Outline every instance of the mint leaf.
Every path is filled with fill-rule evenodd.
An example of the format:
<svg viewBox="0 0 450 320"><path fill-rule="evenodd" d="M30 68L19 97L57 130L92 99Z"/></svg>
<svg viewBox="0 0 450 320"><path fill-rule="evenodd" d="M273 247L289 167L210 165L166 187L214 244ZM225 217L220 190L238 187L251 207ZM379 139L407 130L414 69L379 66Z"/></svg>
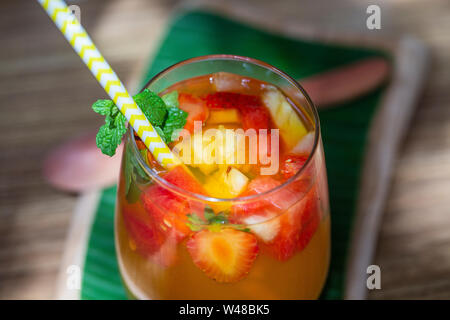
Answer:
<svg viewBox="0 0 450 320"><path fill-rule="evenodd" d="M204 216L207 221L209 221L214 218L215 214L211 207L207 206L206 206L204 210Z"/></svg>
<svg viewBox="0 0 450 320"><path fill-rule="evenodd" d="M171 92L166 94L161 97L167 107L171 107L178 108L179 106L178 93L177 91L173 91Z"/></svg>
<svg viewBox="0 0 450 320"><path fill-rule="evenodd" d="M212 224L224 224L228 223L228 219L223 212L219 212L218 214L213 217L209 219L209 223Z"/></svg>
<svg viewBox="0 0 450 320"><path fill-rule="evenodd" d="M97 113L101 115L106 115L110 114L111 110L115 105L113 101L111 100L99 99L101 100L97 100L92 106L92 109Z"/></svg>
<svg viewBox="0 0 450 320"><path fill-rule="evenodd" d="M195 232L200 231L204 228L200 225L197 225L189 223L186 223L186 224L191 230Z"/></svg>
<svg viewBox="0 0 450 320"><path fill-rule="evenodd" d="M118 137L120 134L120 138L119 141L126 132L127 128L126 127L126 120L125 116L121 113L120 112L115 116L114 123L113 121L114 126L118 132L117 133Z"/></svg>
<svg viewBox="0 0 450 320"><path fill-rule="evenodd" d="M108 100L98 100L93 106L94 111L107 116L105 118L105 123L99 130L96 137L96 143L103 153L110 156L113 156L117 147L121 142L122 138L126 131L126 119L120 112L113 102L109 103L108 104Z"/></svg>
<svg viewBox="0 0 450 320"><path fill-rule="evenodd" d="M206 222L197 215L198 214L192 213L194 214L189 214L187 215L188 219L189 222L193 224L200 225L206 224L204 223Z"/></svg>
<svg viewBox="0 0 450 320"><path fill-rule="evenodd" d="M250 229L240 224L229 224L228 218L226 212L220 212L215 214L211 207L206 206L203 214L205 220L201 219L196 213L186 215L188 218L188 222L186 224L191 230L195 232L207 229L211 231L218 231L222 227L230 227L240 231L246 232L250 232Z"/></svg>
<svg viewBox="0 0 450 320"><path fill-rule="evenodd" d="M100 127L99 131L96 137L96 143L103 153L110 156L114 156L117 146L120 144L123 133L116 128L112 127L108 124L104 124L104 125Z"/></svg>
<svg viewBox="0 0 450 320"><path fill-rule="evenodd" d="M152 125L156 126L160 126L164 123L167 113L167 109L165 104L161 97L147 89L146 89L133 97L135 101L141 109L145 115Z"/></svg>
<svg viewBox="0 0 450 320"><path fill-rule="evenodd" d="M169 143L177 139L176 131L184 127L185 126L188 113L176 107L167 107L168 113L167 118L165 122L163 130L167 143Z"/></svg>
<svg viewBox="0 0 450 320"><path fill-rule="evenodd" d="M174 91L161 97L147 89L146 89L133 97L135 101L165 143L169 143L177 138L176 131L184 127L188 114L184 111L178 108L178 93ZM95 141L103 153L112 156L126 131L126 120L112 100L98 100L91 106L95 112L105 116L105 125L101 127Z"/></svg>

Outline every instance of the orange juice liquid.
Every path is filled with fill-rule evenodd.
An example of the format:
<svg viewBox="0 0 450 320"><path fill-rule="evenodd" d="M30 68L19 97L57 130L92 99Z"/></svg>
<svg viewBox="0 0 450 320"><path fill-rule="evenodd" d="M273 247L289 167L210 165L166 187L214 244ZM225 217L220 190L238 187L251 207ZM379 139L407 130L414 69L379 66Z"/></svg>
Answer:
<svg viewBox="0 0 450 320"><path fill-rule="evenodd" d="M245 279L233 284L222 284L206 277L193 263L184 245L180 245L177 251L178 259L177 264L170 268L164 268L147 260L130 247L129 239L121 215L116 216L116 243L119 262L123 280L130 297L141 299L236 299L276 299L290 300L301 299L318 299L325 281L328 269L330 256L330 220L328 216L324 218L315 234L305 249L287 261L278 261L266 254L260 254L254 264L251 271Z"/></svg>
<svg viewBox="0 0 450 320"><path fill-rule="evenodd" d="M148 184L132 181L128 192L138 193L131 203L125 193L126 170L123 163L118 192L118 199L115 223L116 247L120 269L124 283L131 297L142 299L317 299L326 279L330 256L330 222L327 195L325 169L323 155L320 153L313 157L305 174L309 174L308 178L300 181L308 181L308 187L298 192L305 192L304 197L300 197L274 219L289 218L299 202L309 203L299 207L312 211L316 224L312 230L307 223L298 229L299 236L294 239L308 239L301 248L296 250L286 258L281 259L279 254L273 254L273 240L264 243L263 239L258 238L258 253L249 270L241 279L227 283L219 282L209 276L196 264L187 248L187 242L195 235L191 234L181 239L165 241L161 248L150 255L144 254L139 242L145 242L145 236L154 237L152 231L135 225L132 231L124 220L125 215L131 215L145 226L151 219L140 194L148 188ZM198 96L203 96L215 91L218 87L213 76L205 76L181 82L169 88L166 92L176 90L180 93L186 93ZM266 84L253 79L247 79L234 75L228 85L230 91L252 95L260 95ZM301 109L297 108L298 115L304 124L307 131L313 131L314 127ZM255 167L259 168L260 164L255 164L252 168L242 169L251 179L255 179ZM287 144L280 141L280 158L289 153ZM165 173L164 169L153 163L155 167L161 174ZM277 173L274 179L283 179L281 173ZM271 118L270 127L276 128L275 122ZM159 259L158 255L164 256L164 263ZM208 174L203 174L201 179L208 178ZM308 236L302 234L307 232L314 232Z"/></svg>

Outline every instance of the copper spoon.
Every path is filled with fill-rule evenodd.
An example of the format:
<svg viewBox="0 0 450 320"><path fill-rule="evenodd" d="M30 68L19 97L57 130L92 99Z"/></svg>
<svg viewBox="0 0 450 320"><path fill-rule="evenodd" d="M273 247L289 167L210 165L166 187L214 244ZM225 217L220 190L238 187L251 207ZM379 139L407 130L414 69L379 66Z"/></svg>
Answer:
<svg viewBox="0 0 450 320"><path fill-rule="evenodd" d="M117 180L118 173L120 169L120 160L123 146L121 145L114 156L110 158L99 151L95 143L95 131L69 140L57 147L48 154L44 162L43 171L44 178L55 188L73 192L80 192L100 188L114 184ZM345 102L369 92L377 87L387 78L389 71L388 63L382 58L370 58L320 74L300 80L300 82L318 108L325 108Z"/></svg>

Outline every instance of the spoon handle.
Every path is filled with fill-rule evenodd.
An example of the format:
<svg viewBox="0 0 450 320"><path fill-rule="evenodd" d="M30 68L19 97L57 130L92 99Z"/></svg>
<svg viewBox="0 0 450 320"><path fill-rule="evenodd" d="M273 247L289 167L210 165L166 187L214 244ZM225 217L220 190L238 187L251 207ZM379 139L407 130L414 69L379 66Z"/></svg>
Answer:
<svg viewBox="0 0 450 320"><path fill-rule="evenodd" d="M389 71L389 66L386 60L381 58L369 58L357 62L306 78L298 80L311 98L315 105L319 108L325 108L338 105L369 92L377 87L387 78Z"/></svg>

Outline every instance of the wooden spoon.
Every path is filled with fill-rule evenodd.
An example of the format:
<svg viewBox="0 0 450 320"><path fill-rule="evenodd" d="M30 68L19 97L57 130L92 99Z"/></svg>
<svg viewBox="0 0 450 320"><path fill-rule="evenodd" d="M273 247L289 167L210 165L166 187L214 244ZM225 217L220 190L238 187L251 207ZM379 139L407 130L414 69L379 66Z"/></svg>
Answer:
<svg viewBox="0 0 450 320"><path fill-rule="evenodd" d="M98 149L95 143L95 131L77 138L73 138L59 146L49 153L44 162L43 173L45 179L56 188L72 192L78 192L105 187L113 184L117 181L118 173L120 169L120 161L123 145L119 146L115 156L111 157L102 154ZM365 94L379 86L388 77L389 69L387 62L380 58L370 58L301 80L300 82L318 108L330 107Z"/></svg>
<svg viewBox="0 0 450 320"><path fill-rule="evenodd" d="M309 95L318 109L335 106L341 103L346 102L369 92L380 85L387 78L389 71L389 66L385 59L379 58L368 58L355 63L334 69L330 71L312 76L299 81Z"/></svg>

